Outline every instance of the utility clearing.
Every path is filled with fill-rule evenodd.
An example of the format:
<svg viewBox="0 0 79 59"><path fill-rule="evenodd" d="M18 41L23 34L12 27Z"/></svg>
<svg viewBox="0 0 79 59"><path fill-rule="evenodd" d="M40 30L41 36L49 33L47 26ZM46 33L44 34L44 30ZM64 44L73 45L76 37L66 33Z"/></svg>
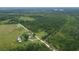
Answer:
<svg viewBox="0 0 79 59"><path fill-rule="evenodd" d="M53 47L54 48L50 47L50 45L49 44L41 39L36 35L35 34L36 39L45 44L47 47L48 48L53 51L55 51L55 48ZM27 31L33 33L33 32L25 27L21 24L19 23L18 25L23 28Z"/></svg>

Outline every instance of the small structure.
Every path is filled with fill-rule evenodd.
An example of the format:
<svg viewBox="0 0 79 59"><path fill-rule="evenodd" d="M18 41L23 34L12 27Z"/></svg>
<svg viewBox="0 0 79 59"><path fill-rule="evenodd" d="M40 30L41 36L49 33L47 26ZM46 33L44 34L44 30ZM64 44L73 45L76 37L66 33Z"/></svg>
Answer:
<svg viewBox="0 0 79 59"><path fill-rule="evenodd" d="M35 38L35 34L31 32L28 33L29 35L28 39L31 41L33 41Z"/></svg>
<svg viewBox="0 0 79 59"><path fill-rule="evenodd" d="M22 39L18 36L17 40L18 42L22 42Z"/></svg>
<svg viewBox="0 0 79 59"><path fill-rule="evenodd" d="M33 33L28 33L29 35L29 39L32 39L33 37Z"/></svg>

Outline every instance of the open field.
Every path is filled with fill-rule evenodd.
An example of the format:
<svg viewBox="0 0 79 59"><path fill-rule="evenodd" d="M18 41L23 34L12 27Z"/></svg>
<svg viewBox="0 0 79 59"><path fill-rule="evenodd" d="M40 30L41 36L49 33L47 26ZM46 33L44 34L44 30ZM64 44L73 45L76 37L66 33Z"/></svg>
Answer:
<svg viewBox="0 0 79 59"><path fill-rule="evenodd" d="M0 25L0 50L6 50L11 49L15 47L16 47L17 41L17 39L21 32L23 32L23 30L18 28L17 27L16 25L18 24L10 24L8 25Z"/></svg>
<svg viewBox="0 0 79 59"><path fill-rule="evenodd" d="M61 7L63 8L11 8L13 9L7 8L8 9L2 8L2 10L0 10L0 48L1 52L3 50L7 51L5 50L11 51L9 50L14 51L79 51L79 8L67 8Z"/></svg>
<svg viewBox="0 0 79 59"><path fill-rule="evenodd" d="M25 50L29 50L30 52L31 48L35 48L31 50L49 50L45 45L38 40L30 41L30 40L23 42L19 43L21 42L17 42L18 36L22 34L22 33L26 31L22 28L17 26L19 25L17 24L6 24L4 25L0 25L0 49L1 51L5 51L8 50L6 51L13 50L11 51L15 50L15 51L19 50L17 51L21 50L19 51ZM34 45L38 45L38 47L31 46L34 44ZM43 48L44 47L46 48Z"/></svg>

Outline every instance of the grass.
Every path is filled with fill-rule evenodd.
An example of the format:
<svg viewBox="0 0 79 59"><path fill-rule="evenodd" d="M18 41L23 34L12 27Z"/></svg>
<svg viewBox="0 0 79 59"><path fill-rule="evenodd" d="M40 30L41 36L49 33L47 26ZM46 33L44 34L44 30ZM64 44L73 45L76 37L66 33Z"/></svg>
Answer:
<svg viewBox="0 0 79 59"><path fill-rule="evenodd" d="M26 21L34 21L35 19L31 17L25 17L21 16L19 19L19 20Z"/></svg>
<svg viewBox="0 0 79 59"><path fill-rule="evenodd" d="M29 40L27 41L20 43L22 44L18 43L17 47L12 50L19 51L50 51L49 47L48 49L47 46L44 46L46 45L38 40L31 41Z"/></svg>
<svg viewBox="0 0 79 59"><path fill-rule="evenodd" d="M7 24L3 25L0 25L0 51L47 51L50 49L46 47L43 43L38 40L34 39L32 42L31 40L20 42L22 43L17 42L17 40L18 36L25 32L26 31L22 28L18 26L16 25L18 24Z"/></svg>
<svg viewBox="0 0 79 59"><path fill-rule="evenodd" d="M17 28L16 24L8 24L10 25L6 24L8 25L0 25L0 50L9 50L11 47L11 49L15 47L16 47L17 41L16 40L17 38L20 34L21 33L23 32L23 29Z"/></svg>

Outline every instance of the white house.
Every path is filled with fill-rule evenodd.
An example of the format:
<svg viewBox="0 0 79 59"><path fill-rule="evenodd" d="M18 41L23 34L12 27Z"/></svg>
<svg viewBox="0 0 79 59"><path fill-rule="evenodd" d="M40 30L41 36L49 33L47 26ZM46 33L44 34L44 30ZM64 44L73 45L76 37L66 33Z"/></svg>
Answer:
<svg viewBox="0 0 79 59"><path fill-rule="evenodd" d="M22 40L19 36L17 39L18 42L22 42Z"/></svg>

